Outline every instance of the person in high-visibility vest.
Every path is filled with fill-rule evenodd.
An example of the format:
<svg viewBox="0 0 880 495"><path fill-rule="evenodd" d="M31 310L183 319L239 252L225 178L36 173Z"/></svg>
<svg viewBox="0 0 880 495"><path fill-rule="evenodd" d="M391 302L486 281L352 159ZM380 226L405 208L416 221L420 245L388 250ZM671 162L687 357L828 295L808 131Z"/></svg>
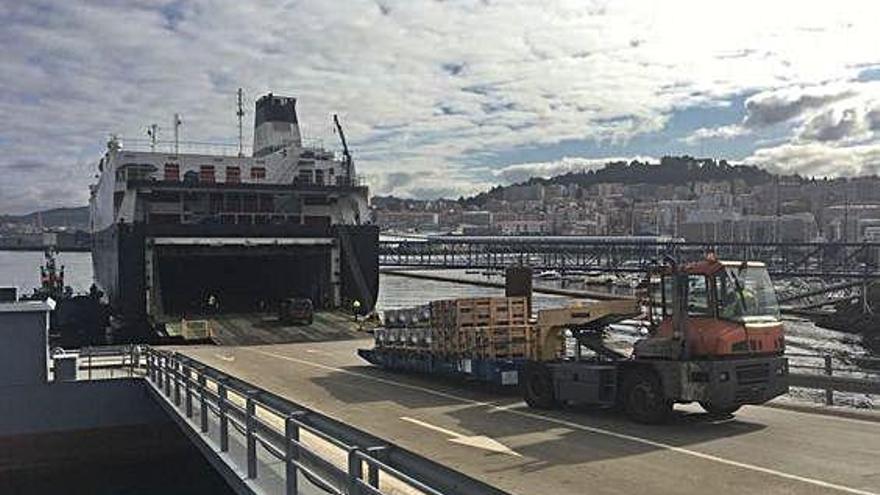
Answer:
<svg viewBox="0 0 880 495"><path fill-rule="evenodd" d="M355 299L352 304L352 307L354 316L354 320L357 321L359 312L361 307L361 304L359 300Z"/></svg>

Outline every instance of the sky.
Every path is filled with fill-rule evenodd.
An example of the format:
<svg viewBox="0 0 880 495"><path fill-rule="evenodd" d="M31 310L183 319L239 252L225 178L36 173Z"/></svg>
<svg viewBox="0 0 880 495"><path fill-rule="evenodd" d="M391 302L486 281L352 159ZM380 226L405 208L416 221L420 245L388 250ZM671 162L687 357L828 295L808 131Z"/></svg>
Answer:
<svg viewBox="0 0 880 495"><path fill-rule="evenodd" d="M880 2L715 1L419 0L300 0L296 1L158 0L0 0L0 213L23 213L50 207L84 205L108 136L115 133L131 143L144 139L148 124L160 124L160 139L170 139L173 113L182 114L181 141L237 142L236 89L245 92L245 142L252 138L253 101L267 92L295 97L304 136L338 150L331 115L340 114L359 172L368 180L372 193L421 198L456 197L529 178L597 167L611 159L655 158L670 154L689 154L763 166L774 171L824 177L875 174L880 167Z"/></svg>

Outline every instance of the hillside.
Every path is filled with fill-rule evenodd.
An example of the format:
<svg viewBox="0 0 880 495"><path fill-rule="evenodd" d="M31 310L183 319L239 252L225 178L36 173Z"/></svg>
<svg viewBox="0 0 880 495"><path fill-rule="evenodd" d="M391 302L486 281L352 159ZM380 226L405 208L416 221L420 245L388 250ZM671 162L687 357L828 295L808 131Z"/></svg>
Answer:
<svg viewBox="0 0 880 495"><path fill-rule="evenodd" d="M41 222L44 227L65 227L82 230L87 230L89 223L89 214L88 207L85 206L81 207L57 208L21 215L4 215L0 216L0 224L14 223L15 224L28 224L35 225Z"/></svg>
<svg viewBox="0 0 880 495"><path fill-rule="evenodd" d="M725 160L699 159L688 156L674 157L668 156L662 158L660 163L654 163L634 161L630 162L609 162L602 169L571 172L547 179L541 178L533 178L525 182L513 185L543 184L548 185L567 185L576 184L582 187L588 187L596 184L607 183L670 185L697 182L741 180L750 186L771 182L774 178L773 174L757 166L741 165L731 165ZM490 190L464 200L466 203L481 205L488 199L501 199L507 186L496 186Z"/></svg>

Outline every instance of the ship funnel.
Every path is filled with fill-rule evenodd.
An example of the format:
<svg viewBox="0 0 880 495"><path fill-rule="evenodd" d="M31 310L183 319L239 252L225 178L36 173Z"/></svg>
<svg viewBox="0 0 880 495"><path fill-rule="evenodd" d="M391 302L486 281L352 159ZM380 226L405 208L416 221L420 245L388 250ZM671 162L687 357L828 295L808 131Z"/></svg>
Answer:
<svg viewBox="0 0 880 495"><path fill-rule="evenodd" d="M258 157L268 155L285 147L293 145L298 147L303 146L295 107L296 99L292 97L280 97L270 93L257 100L255 107L253 156Z"/></svg>

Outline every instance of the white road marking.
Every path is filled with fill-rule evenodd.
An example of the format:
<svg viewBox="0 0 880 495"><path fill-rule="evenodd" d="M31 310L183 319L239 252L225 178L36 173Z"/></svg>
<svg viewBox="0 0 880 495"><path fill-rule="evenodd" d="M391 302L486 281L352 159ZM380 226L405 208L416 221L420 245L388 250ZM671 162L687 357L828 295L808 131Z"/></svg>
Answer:
<svg viewBox="0 0 880 495"><path fill-rule="evenodd" d="M762 473L819 487L857 495L880 495L880 493L845 486L813 478L806 477L725 458L636 436L596 427L588 426L562 419L545 416L537 413L513 409L503 409L490 402L473 400L452 394L423 387L382 378L337 367L322 364L257 349L241 348L241 349L321 369L337 372L399 387L459 401L466 404L489 407L495 412L501 412L553 423L571 428L642 444L717 463Z"/></svg>
<svg viewBox="0 0 880 495"><path fill-rule="evenodd" d="M230 355L223 355L215 353L214 356L224 361L231 362L235 360L235 357Z"/></svg>
<svg viewBox="0 0 880 495"><path fill-rule="evenodd" d="M399 419L436 431L448 437L450 441L456 443L473 447L498 453L502 453L518 457L522 456L515 452L505 445L498 441L484 435L475 435L471 436L465 435L413 418L404 416Z"/></svg>
<svg viewBox="0 0 880 495"><path fill-rule="evenodd" d="M323 355L332 356L332 354L328 352L322 350L312 349L306 349L305 352L313 354L318 354Z"/></svg>

